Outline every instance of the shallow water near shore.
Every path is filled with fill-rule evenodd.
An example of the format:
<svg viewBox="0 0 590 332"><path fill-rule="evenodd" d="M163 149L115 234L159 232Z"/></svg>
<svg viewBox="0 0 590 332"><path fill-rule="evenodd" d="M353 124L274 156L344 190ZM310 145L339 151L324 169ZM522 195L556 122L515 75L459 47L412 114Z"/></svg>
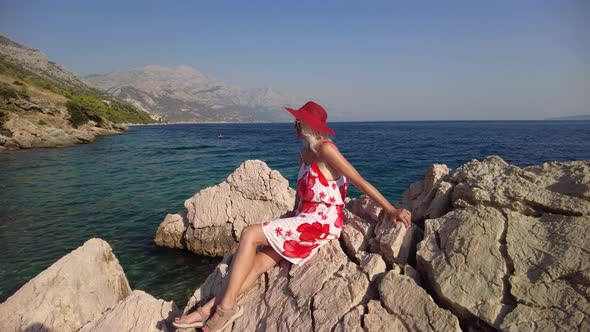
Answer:
<svg viewBox="0 0 590 332"><path fill-rule="evenodd" d="M183 209L183 202L199 191L222 181L247 159L260 159L287 178L294 187L298 166L298 150L302 143L296 139L291 122L279 124L188 124L132 127L127 134L97 138L95 143L65 148L23 150L0 153L0 302L4 301L26 282L60 258L93 237L100 237L109 242L122 265L133 289L142 289L156 297L175 301L181 308L214 267L220 259L198 256L185 251L155 247L153 241L156 229L167 213L175 213ZM434 163L443 163L453 169L473 159L481 160L490 154L498 155L509 163L522 167L550 161L590 160L590 121L428 121L424 122L377 122L331 123L337 135L334 139L341 151L363 176L393 202L399 201L404 190L412 183L421 179L429 166ZM361 194L352 186L348 196L355 197ZM223 139L216 138L219 131L224 135Z"/></svg>

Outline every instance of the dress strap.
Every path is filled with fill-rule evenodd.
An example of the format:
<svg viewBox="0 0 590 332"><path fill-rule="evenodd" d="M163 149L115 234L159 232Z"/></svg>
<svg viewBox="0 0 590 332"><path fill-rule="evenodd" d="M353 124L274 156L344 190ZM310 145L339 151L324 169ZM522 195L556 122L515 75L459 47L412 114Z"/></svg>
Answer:
<svg viewBox="0 0 590 332"><path fill-rule="evenodd" d="M322 185L327 186L328 186L328 182L324 175L317 164L316 160L314 160L311 165L311 168L318 177L319 180Z"/></svg>

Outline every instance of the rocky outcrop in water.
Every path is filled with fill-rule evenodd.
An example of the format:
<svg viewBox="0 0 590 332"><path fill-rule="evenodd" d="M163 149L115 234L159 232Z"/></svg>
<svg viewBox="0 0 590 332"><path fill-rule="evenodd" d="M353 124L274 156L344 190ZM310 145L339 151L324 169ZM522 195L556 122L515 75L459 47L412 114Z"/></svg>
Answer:
<svg viewBox="0 0 590 332"><path fill-rule="evenodd" d="M107 121L99 123L92 121L75 126L70 122L71 117L66 108L67 98L61 95L48 90L44 90L22 81L16 80L0 72L0 151L34 148L65 147L77 144L94 142L97 136L120 134L128 130L128 127Z"/></svg>
<svg viewBox="0 0 590 332"><path fill-rule="evenodd" d="M127 279L117 259L114 255L108 243L99 239L93 239L88 241L82 246L63 257L23 286L19 290L0 305L0 331L45 331L43 327L57 331L76 331L88 321L98 318L102 312L116 304L128 296L131 292Z"/></svg>
<svg viewBox="0 0 590 332"><path fill-rule="evenodd" d="M187 210L176 214L169 214L157 229L155 241L157 245L178 248L183 247L198 254L213 256L223 256L223 254L236 248L242 229L248 225L279 218L294 208L295 191L289 187L289 183L278 171L270 169L263 161L255 160L250 160L243 163L223 182L213 187L204 189L185 201L184 205Z"/></svg>
<svg viewBox="0 0 590 332"><path fill-rule="evenodd" d="M100 239L90 239L83 245L62 258L31 280L0 305L0 331L6 332L35 331L82 331L86 332L111 331L173 331L170 324L173 318L181 314L174 303L155 299L150 295L138 290L132 291L123 270L108 243Z"/></svg>
<svg viewBox="0 0 590 332"><path fill-rule="evenodd" d="M120 134L128 130L128 127L115 124L100 127L90 123L74 129L68 121L68 116L65 110L58 110L54 115L47 115L45 106L39 106L42 111L24 111L25 115L18 115L14 113L10 113L4 114L0 120L0 151L36 148L63 147L94 142L97 136L115 135ZM52 123L52 125L47 125L47 123Z"/></svg>

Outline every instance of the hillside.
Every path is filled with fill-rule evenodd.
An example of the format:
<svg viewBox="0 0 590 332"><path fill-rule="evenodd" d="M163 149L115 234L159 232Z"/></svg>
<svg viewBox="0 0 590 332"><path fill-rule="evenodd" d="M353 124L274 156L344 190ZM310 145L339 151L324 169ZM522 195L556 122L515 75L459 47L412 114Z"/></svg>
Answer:
<svg viewBox="0 0 590 332"><path fill-rule="evenodd" d="M69 146L75 144L93 142L98 135L111 135L121 133L128 129L124 124L135 123L148 123L157 122L146 113L96 88L90 86L64 67L50 60L40 51L23 46L0 34L0 151L24 148Z"/></svg>
<svg viewBox="0 0 590 332"><path fill-rule="evenodd" d="M187 66L169 67L152 65L141 68L114 72L103 75L86 75L85 80L121 99L130 103L142 110L164 118L169 121L178 122L262 122L291 121L290 115L284 111L284 107L298 107L306 101L301 99L283 94L270 88L247 88L226 84L206 75L195 69Z"/></svg>

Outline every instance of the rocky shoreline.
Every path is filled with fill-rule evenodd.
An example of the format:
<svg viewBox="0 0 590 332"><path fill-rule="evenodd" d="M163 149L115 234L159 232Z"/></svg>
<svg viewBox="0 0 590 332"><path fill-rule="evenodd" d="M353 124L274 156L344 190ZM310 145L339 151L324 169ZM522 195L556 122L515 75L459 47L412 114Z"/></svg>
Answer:
<svg viewBox="0 0 590 332"><path fill-rule="evenodd" d="M126 126L115 124L111 124L108 128L96 126L92 124L87 124L78 128L59 128L35 125L33 122L15 116L9 118L4 125L2 132L0 132L0 152L22 149L67 147L94 142L98 136L107 136L123 134L130 129Z"/></svg>
<svg viewBox="0 0 590 332"><path fill-rule="evenodd" d="M149 115L89 85L64 67L50 60L39 50L30 48L17 43L0 33L0 152L20 149L58 147L65 147L95 141L97 136L114 135L126 132L129 128L122 122L153 122Z"/></svg>
<svg viewBox="0 0 590 332"><path fill-rule="evenodd" d="M126 126L101 119L100 123L92 120L78 126L73 125L65 105L67 101L65 97L50 91L44 91L29 85L26 98L20 96L10 97L3 103L0 99L0 106L6 105L13 111L7 112L0 111L0 152L21 149L63 147L67 147L75 145L94 142L97 136L118 135L130 129ZM4 76L4 83L0 78L0 83L9 88L17 88L25 84L19 81L7 81Z"/></svg>
<svg viewBox="0 0 590 332"><path fill-rule="evenodd" d="M507 163L498 156L489 156L482 161L472 160L453 171L443 164L431 165L423 180L410 185L397 205L411 210L415 227L394 229L380 218L380 209L368 198L347 199L342 237L326 245L304 266L293 266L284 261L260 277L255 286L238 300L247 313L232 325L233 331L590 331L590 238L585 230L590 226L590 161L554 162L521 168ZM105 241L92 239L57 262L25 285L0 306L0 331L174 331L169 322L180 312L173 303L156 299L141 291L131 291L121 267ZM167 216L158 229L155 240L156 244L211 255L225 255L222 261L188 301L184 312L189 312L216 293L226 283L232 256L242 228L249 224L284 216L294 205L294 191L280 174L260 161L246 161L221 184L201 191L185 202L185 210Z"/></svg>

